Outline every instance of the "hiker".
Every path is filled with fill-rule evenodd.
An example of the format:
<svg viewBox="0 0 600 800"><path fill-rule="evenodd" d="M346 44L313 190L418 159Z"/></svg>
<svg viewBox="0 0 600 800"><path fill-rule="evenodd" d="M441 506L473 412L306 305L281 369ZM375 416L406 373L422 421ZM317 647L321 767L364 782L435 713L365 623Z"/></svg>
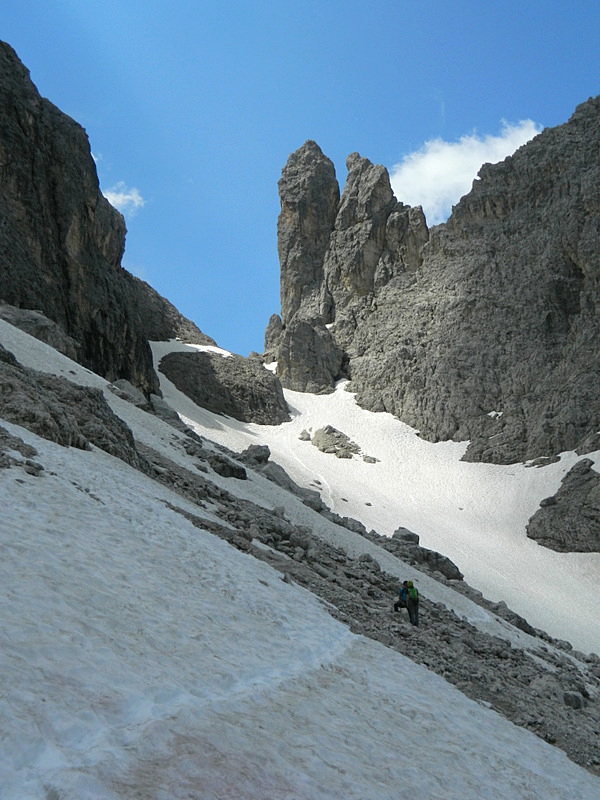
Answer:
<svg viewBox="0 0 600 800"><path fill-rule="evenodd" d="M419 625L418 617L419 599L419 594L417 588L414 586L412 581L407 581L407 593L406 606L408 610L409 619L412 625L417 626Z"/></svg>
<svg viewBox="0 0 600 800"><path fill-rule="evenodd" d="M407 608L407 581L405 580L400 588L398 593L399 597L398 598L394 605L394 611L398 611L402 608Z"/></svg>

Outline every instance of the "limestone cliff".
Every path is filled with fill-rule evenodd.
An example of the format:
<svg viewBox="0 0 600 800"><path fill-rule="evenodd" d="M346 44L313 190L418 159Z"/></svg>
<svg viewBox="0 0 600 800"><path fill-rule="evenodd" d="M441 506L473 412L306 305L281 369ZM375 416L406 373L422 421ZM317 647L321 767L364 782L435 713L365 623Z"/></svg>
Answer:
<svg viewBox="0 0 600 800"><path fill-rule="evenodd" d="M290 303L290 285L282 263L282 319L271 321L270 357L276 357L283 385L298 390L328 390L341 375L348 377L360 403L371 410L391 412L432 440L472 440L466 458L501 463L552 456L568 448L588 452L600 447L600 382L598 294L600 269L600 97L582 104L567 124L547 130L500 164L483 166L471 192L459 202L448 222L429 231L420 208L410 208L394 199L386 170L353 153L348 160L348 175L327 245L313 251L306 295L297 289L303 277L294 275L294 303ZM304 214L313 220L323 206L313 187L299 199L297 187L306 185L295 173L293 183L286 167L279 185L287 227L302 231ZM328 162L312 142L304 144L289 160L297 165L311 152L311 174L316 173L314 158ZM331 228L331 204L326 202L327 216L319 230ZM309 241L295 240L295 252L307 252ZM294 195L295 221L290 221L290 193ZM336 192L328 185L328 197Z"/></svg>
<svg viewBox="0 0 600 800"><path fill-rule="evenodd" d="M121 267L126 231L124 219L102 196L85 129L40 96L11 46L0 43L0 253L0 301L15 307L38 311L58 325L72 345L71 356L110 380L127 379L147 393L158 390L147 339L186 335L188 340L203 343L212 342L165 300Z"/></svg>

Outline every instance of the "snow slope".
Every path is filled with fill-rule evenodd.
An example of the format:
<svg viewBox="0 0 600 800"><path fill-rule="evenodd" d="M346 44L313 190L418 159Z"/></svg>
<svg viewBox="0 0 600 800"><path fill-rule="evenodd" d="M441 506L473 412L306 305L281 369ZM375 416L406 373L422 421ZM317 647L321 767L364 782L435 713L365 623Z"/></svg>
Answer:
<svg viewBox="0 0 600 800"><path fill-rule="evenodd" d="M302 486L320 489L324 501L338 514L354 517L381 534L390 535L401 525L421 535L421 545L438 551L452 559L465 575L465 579L491 600L503 600L532 624L586 652L600 653L598 586L600 578L600 553L558 553L541 546L526 537L525 526L543 498L555 493L565 473L581 458L572 452L563 454L559 462L540 468L520 464L505 466L460 462L467 443L429 443L417 437L416 432L390 415L362 410L341 384L334 394L318 396L288 391L284 392L294 416L291 422L276 426L247 425L227 418L217 418L198 408L161 374L161 388L167 401L180 411L185 421L200 433L239 452L255 442L269 444L273 458ZM327 424L333 425L359 444L363 453L380 459L376 464L365 463L361 456L340 460L299 439L302 429L312 432ZM189 345L172 342L152 344L156 362L171 349L194 349ZM599 461L600 452L585 456Z"/></svg>
<svg viewBox="0 0 600 800"><path fill-rule="evenodd" d="M600 796L600 781L568 760L562 752L462 695L442 679L378 643L354 635L330 617L318 599L258 561L197 528L167 506L167 502L200 515L202 510L103 452L66 449L38 437L17 425L0 424L36 447L44 472L37 478L16 467L0 470L0 500L3 510L0 533L0 800L177 800L309 800L384 800L412 796L427 800L501 798L595 800ZM90 385L105 387L106 382L12 327L0 322L0 339L20 360ZM181 463L187 463L180 436L170 427L107 392L105 397L143 439ZM267 504L280 502L279 489L265 481L231 481ZM212 416L205 426L227 437L242 435L244 426ZM258 442L256 431L243 434Z"/></svg>
<svg viewBox="0 0 600 800"><path fill-rule="evenodd" d="M163 500L183 501L104 453L66 450L7 423L6 427L36 447L47 474L35 479L15 467L0 474L0 496L5 510L2 529L0 659L3 688L0 698L0 797L4 800L56 797L92 800L115 798L261 798L397 798L400 792L425 798L562 798L567 785L570 798L597 798L600 783L555 749L467 699L443 680L374 642L354 636L328 615L314 596L284 582L271 569L196 528L164 506Z"/></svg>

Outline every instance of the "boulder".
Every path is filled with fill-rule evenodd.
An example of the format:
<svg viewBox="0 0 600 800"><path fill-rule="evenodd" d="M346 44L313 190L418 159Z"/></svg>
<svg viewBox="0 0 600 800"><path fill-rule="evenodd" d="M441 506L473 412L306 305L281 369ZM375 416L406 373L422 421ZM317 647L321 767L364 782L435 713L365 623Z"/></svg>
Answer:
<svg viewBox="0 0 600 800"><path fill-rule="evenodd" d="M312 438L312 444L323 452L333 454L338 458L351 458L352 455L360 453L360 447L350 439L347 435L330 425L326 425L315 432Z"/></svg>
<svg viewBox="0 0 600 800"><path fill-rule="evenodd" d="M181 391L200 406L218 414L225 414L241 421L269 425L273 425L290 420L280 381L257 360L234 355L225 357L215 352L194 352L172 352L162 358L159 367L160 371Z"/></svg>
<svg viewBox="0 0 600 800"><path fill-rule="evenodd" d="M392 535L392 539L398 540L409 543L415 544L419 544L420 539L419 535L403 527L399 527Z"/></svg>
<svg viewBox="0 0 600 800"><path fill-rule="evenodd" d="M565 552L600 552L600 475L594 468L594 462L590 459L582 459L573 466L565 476L556 494L541 501L540 506L527 525L527 535L541 544L555 550Z"/></svg>
<svg viewBox="0 0 600 800"><path fill-rule="evenodd" d="M109 390L114 392L118 396L136 406L147 410L151 408L151 407L143 393L141 392L128 381L124 379L119 379L108 385Z"/></svg>

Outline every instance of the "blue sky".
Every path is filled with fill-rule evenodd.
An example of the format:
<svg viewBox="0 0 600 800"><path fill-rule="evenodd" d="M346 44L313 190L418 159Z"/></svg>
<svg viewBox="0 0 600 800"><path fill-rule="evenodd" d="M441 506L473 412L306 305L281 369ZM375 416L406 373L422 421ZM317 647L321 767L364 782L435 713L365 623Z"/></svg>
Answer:
<svg viewBox="0 0 600 800"><path fill-rule="evenodd" d="M600 92L600 5L596 0L496 2L436 0L319 0L259 0L210 2L191 0L4 0L0 6L0 38L12 44L41 93L87 128L103 191L122 207L129 225L124 266L146 280L222 346L242 354L262 350L264 330L271 314L279 311L279 268L276 248L277 180L290 152L310 138L333 160L343 186L346 156L354 151L389 168L399 201L424 204L430 222L440 221L469 186L481 162L501 159L541 128L565 122L579 103Z"/></svg>

